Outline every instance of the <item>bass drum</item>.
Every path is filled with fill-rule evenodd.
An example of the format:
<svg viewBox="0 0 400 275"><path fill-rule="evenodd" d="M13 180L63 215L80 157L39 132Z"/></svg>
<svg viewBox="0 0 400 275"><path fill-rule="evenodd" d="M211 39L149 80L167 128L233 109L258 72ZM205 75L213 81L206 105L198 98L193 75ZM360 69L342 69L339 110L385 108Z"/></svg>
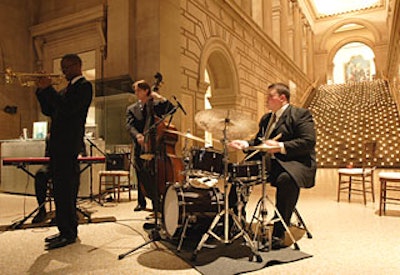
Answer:
<svg viewBox="0 0 400 275"><path fill-rule="evenodd" d="M207 229L212 220L223 208L224 200L223 196L217 187L206 189L200 189L189 186L183 186L178 183L170 184L167 187L163 202L163 213L162 217L163 227L168 237L171 238L177 237L177 232L184 227L185 218L189 218L189 216L195 216L197 221L202 221L204 217L208 222Z"/></svg>

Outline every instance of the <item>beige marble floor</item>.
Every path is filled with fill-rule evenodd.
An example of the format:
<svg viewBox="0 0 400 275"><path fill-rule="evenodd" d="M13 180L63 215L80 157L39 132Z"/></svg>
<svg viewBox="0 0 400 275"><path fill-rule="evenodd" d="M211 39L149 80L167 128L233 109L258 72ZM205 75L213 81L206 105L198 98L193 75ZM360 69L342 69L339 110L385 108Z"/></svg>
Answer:
<svg viewBox="0 0 400 275"><path fill-rule="evenodd" d="M129 202L125 200L118 204L110 204L104 207L87 199L81 203L81 207L93 212L92 217L114 216L117 222L84 224L79 226L79 242L69 246L48 252L44 250L44 238L57 232L56 227L46 227L0 232L0 274L200 274L157 242L145 246L119 261L119 255L145 242L147 237L142 228L149 212L133 212L136 201ZM312 240L304 237L298 243L301 250L314 256L311 258L291 263L269 267L250 274L400 274L400 207L391 206L387 216L378 216L378 204L370 202L364 207L360 198L355 197L351 203L346 201L336 202L336 170L320 169L317 175L317 186L311 189L303 190L297 207L313 236ZM33 197L0 193L0 225L11 224L36 207ZM249 219L261 194L261 185L254 187L247 209ZM269 198L273 198L273 188L267 187ZM376 192L379 189L376 181Z"/></svg>

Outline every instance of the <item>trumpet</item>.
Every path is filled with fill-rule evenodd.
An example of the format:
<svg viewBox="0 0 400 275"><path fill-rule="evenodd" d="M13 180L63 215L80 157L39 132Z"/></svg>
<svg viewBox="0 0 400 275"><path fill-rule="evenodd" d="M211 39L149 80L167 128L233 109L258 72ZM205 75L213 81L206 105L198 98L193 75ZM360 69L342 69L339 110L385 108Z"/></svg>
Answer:
<svg viewBox="0 0 400 275"><path fill-rule="evenodd" d="M5 74L5 80L6 84L14 84L17 80L19 84L23 87L29 87L36 86L37 81L41 78L45 77L51 79L51 84L53 85L57 85L61 84L63 80L63 76L58 74L38 73L29 73L13 72L11 68L7 68L5 71L4 76Z"/></svg>

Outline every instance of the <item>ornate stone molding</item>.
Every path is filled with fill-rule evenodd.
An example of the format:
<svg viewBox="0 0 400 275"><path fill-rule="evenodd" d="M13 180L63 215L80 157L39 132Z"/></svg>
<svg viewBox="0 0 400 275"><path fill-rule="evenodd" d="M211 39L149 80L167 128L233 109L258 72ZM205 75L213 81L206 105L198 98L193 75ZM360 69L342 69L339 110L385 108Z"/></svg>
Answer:
<svg viewBox="0 0 400 275"><path fill-rule="evenodd" d="M80 11L76 13L68 15L51 20L32 26L30 30L37 56L37 64L40 68L43 62L45 45L50 41L61 41L68 35L74 34L79 35L85 35L89 33L96 36L100 49L104 50L106 47L106 35L104 25L105 20L106 22L106 7L103 5L99 5L92 8Z"/></svg>
<svg viewBox="0 0 400 275"><path fill-rule="evenodd" d="M67 29L86 24L89 22L98 21L99 23L103 19L105 11L105 7L102 5L101 5L88 9L69 15L50 20L37 25L32 26L30 30L32 37L43 36L47 35L54 32L58 32L62 30Z"/></svg>

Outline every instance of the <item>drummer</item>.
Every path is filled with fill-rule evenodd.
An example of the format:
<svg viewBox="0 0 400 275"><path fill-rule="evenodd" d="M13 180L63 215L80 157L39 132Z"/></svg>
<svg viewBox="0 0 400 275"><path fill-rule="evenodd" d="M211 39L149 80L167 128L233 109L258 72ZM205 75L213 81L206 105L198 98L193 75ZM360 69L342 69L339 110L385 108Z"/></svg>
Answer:
<svg viewBox="0 0 400 275"><path fill-rule="evenodd" d="M261 119L259 123L259 130L255 137L251 141L239 140L233 140L228 145L234 148L244 150L248 153L252 153L246 149L250 146L265 145L264 147L269 149L261 150L248 160L261 160L262 153L267 152L266 159L266 164L268 172L268 180L272 186L276 187L276 208L282 216L284 222L289 226L291 217L299 197L300 188L310 188L315 185L316 163L316 156L315 151L316 137L313 118L309 110L297 107L290 104L290 91L288 86L282 83L276 83L268 86L267 93L267 107L271 112L266 113ZM276 222L273 230L272 249L278 249L284 247L284 243L285 229L281 222Z"/></svg>

